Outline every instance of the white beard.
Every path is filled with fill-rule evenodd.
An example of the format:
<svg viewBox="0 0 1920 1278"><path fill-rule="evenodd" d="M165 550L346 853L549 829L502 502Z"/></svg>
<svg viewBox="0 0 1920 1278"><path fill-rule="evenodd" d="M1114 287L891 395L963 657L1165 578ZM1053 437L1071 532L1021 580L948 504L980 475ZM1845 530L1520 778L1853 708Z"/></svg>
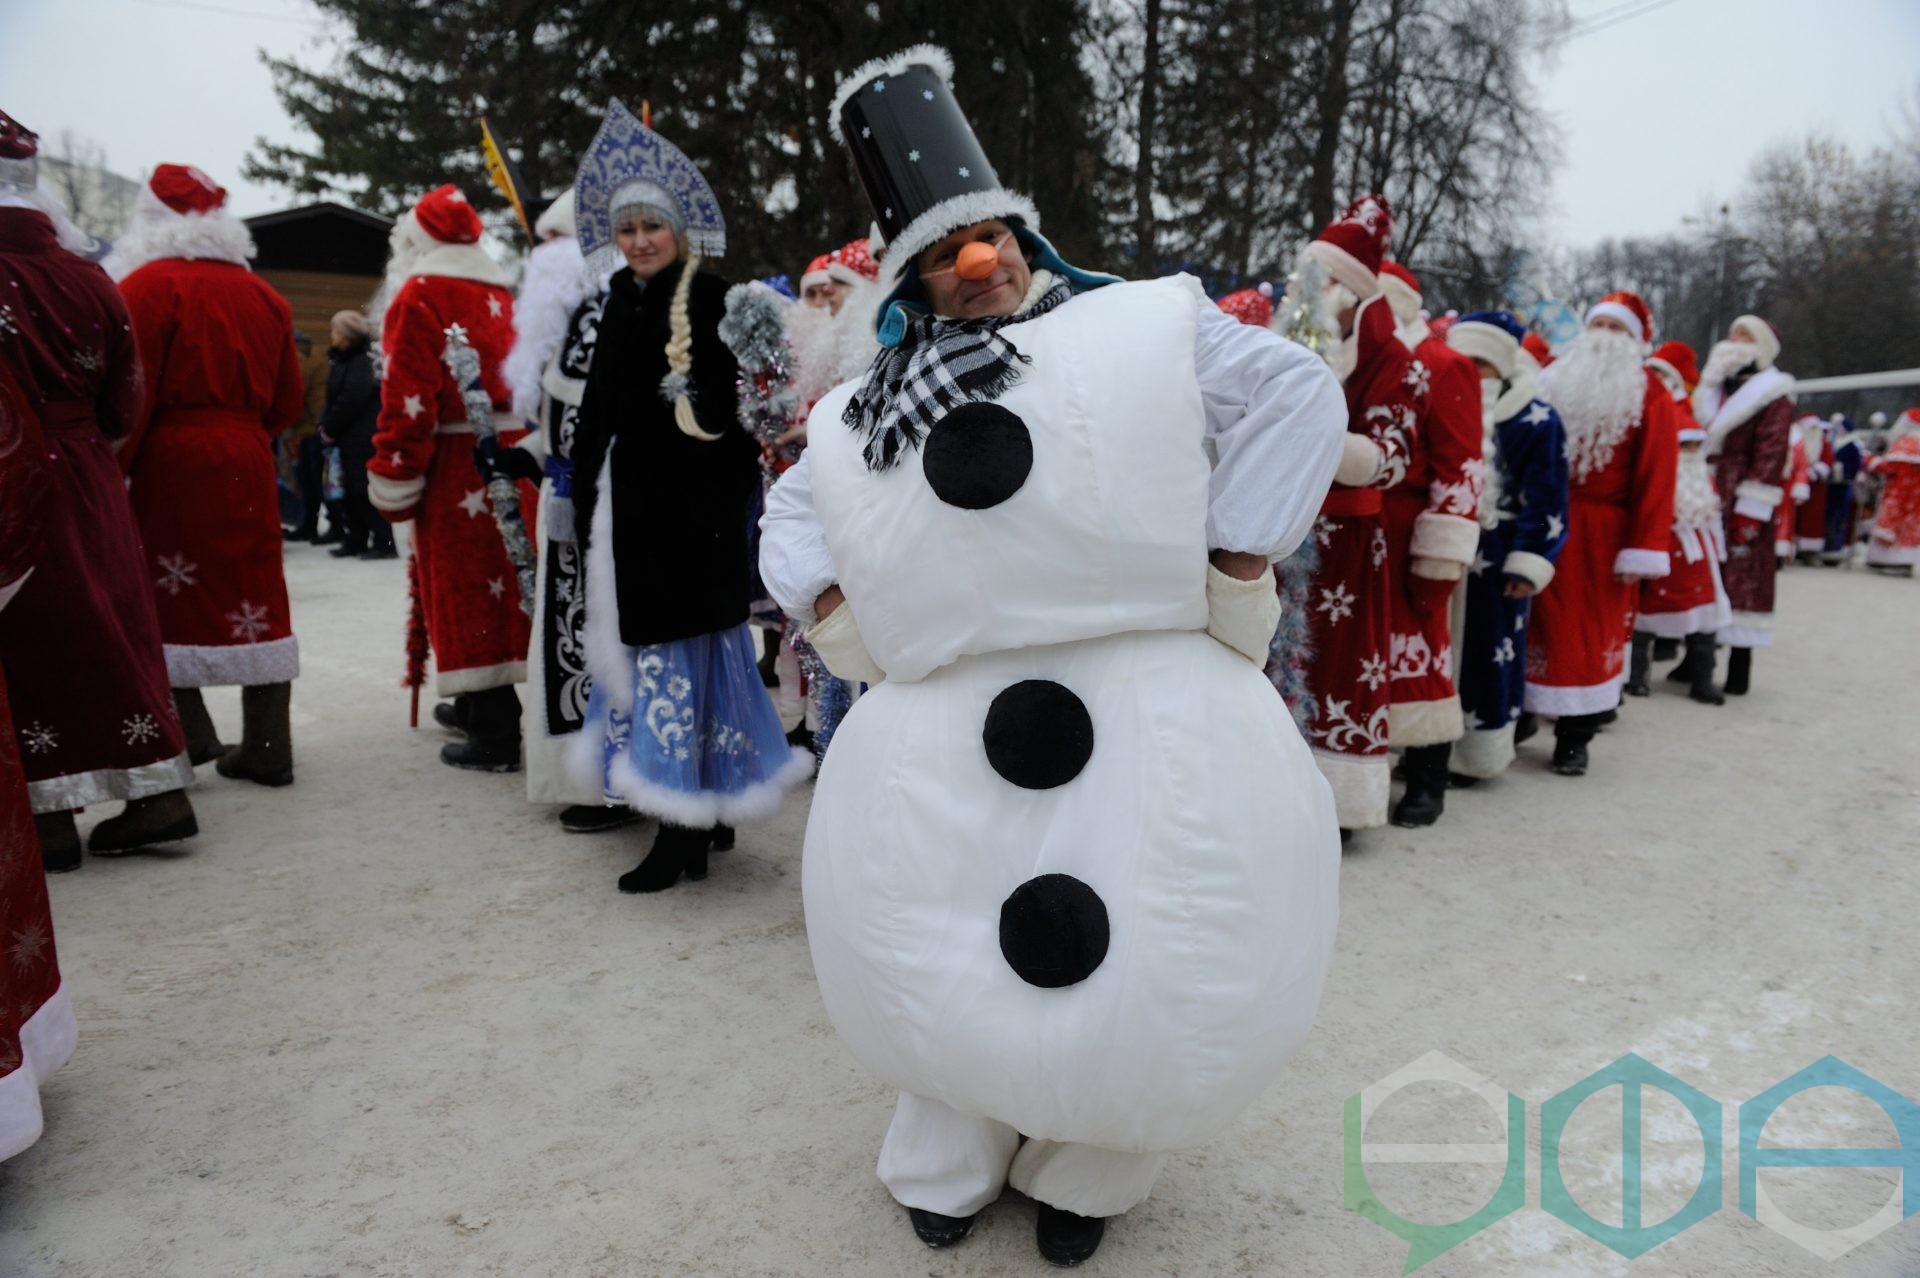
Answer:
<svg viewBox="0 0 1920 1278"><path fill-rule="evenodd" d="M1756 365L1760 357L1758 347L1747 341L1724 340L1715 344L1711 351L1701 379L1703 384L1717 387L1723 385L1729 377L1752 365Z"/></svg>
<svg viewBox="0 0 1920 1278"><path fill-rule="evenodd" d="M801 304L789 308L786 330L795 361L794 385L802 404L813 404L835 386L864 374L879 347L874 329L875 312L885 293L876 284L856 285L845 295L838 313Z"/></svg>
<svg viewBox="0 0 1920 1278"><path fill-rule="evenodd" d="M1679 456L1674 503L1674 527L1682 531L1706 530L1720 526L1722 519L1722 507L1703 451L1682 451Z"/></svg>
<svg viewBox="0 0 1920 1278"><path fill-rule="evenodd" d="M1561 415L1572 479L1578 483L1610 463L1619 444L1640 419L1647 384L1640 345L1631 335L1589 327L1545 373L1540 393Z"/></svg>
<svg viewBox="0 0 1920 1278"><path fill-rule="evenodd" d="M503 365L503 373L512 391L515 414L530 419L538 416L542 399L542 377L565 337L573 314L592 290L576 238L562 235L536 246L529 254L514 308L515 342Z"/></svg>

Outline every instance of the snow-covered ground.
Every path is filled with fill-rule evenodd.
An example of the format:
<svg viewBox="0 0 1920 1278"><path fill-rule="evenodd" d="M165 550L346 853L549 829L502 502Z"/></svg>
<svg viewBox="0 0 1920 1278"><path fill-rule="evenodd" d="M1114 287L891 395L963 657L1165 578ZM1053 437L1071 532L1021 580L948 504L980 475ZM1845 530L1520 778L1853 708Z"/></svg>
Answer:
<svg viewBox="0 0 1920 1278"><path fill-rule="evenodd" d="M926 1252L872 1174L892 1100L838 1045L814 990L797 874L806 795L716 859L711 879L650 898L618 895L612 881L644 854L649 830L572 837L523 800L522 778L457 772L437 762L438 731L408 732L401 672L403 566L337 561L295 545L288 566L305 667L294 700L298 784L279 792L199 774L200 837L168 855L98 861L52 883L60 958L81 1024L78 1052L46 1089L48 1129L38 1146L0 1167L0 1274L160 1278L164 1275L993 1275L1039 1273L1029 1204L1009 1194L953 1253ZM1897 1225L1830 1265L1738 1212L1737 1105L1831 1051L1906 1096L1920 1098L1920 683L1911 678L1920 586L1857 573L1793 568L1783 580L1780 646L1757 657L1754 694L1715 711L1661 686L1597 741L1585 780L1547 774L1541 737L1504 780L1456 793L1435 830L1367 833L1346 857L1340 952L1315 1033L1288 1074L1217 1144L1175 1158L1151 1199L1114 1225L1089 1272L1112 1275L1397 1275L1407 1246L1342 1205L1343 1100L1436 1049L1527 1101L1527 1205L1426 1266L1439 1275L1908 1275L1920 1273L1920 1219ZM1632 1050L1724 1105L1726 1173L1719 1212L1631 1264L1538 1207L1540 1103ZM1469 1215L1492 1193L1500 1169L1472 1163L1423 1168L1368 1163L1373 1189L1399 1215L1439 1223ZM1576 1199L1603 1220L1621 1210L1619 1090L1592 1099L1568 1125L1562 1164ZM1690 1193L1703 1159L1686 1110L1649 1089L1643 1114L1645 1219L1668 1216ZM1796 1220L1833 1229L1871 1217L1895 1183L1887 1171L1768 1172L1762 1183ZM1435 1083L1388 1100L1366 1130L1369 1143L1499 1140L1484 1105ZM1783 1143L1894 1146L1891 1124L1866 1103L1831 1090L1789 1104L1766 1135ZM238 735L238 695L208 697L227 737Z"/></svg>

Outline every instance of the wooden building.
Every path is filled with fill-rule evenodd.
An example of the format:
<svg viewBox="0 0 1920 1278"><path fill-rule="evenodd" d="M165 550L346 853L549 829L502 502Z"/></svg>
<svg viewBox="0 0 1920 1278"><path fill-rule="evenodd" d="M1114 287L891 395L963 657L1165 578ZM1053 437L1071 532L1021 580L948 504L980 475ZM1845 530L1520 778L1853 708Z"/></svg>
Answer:
<svg viewBox="0 0 1920 1278"><path fill-rule="evenodd" d="M365 310L381 283L388 254L391 220L330 201L326 201L244 219L258 250L252 264L254 271L286 298L292 308L295 328L311 338L316 355L325 351L332 314L344 309Z"/></svg>

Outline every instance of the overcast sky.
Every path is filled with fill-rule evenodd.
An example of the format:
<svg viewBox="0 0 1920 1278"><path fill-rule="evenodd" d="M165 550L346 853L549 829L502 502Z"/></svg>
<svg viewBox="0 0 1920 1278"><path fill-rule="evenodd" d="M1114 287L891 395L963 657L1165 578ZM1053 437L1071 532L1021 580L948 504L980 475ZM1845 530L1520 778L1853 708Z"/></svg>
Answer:
<svg viewBox="0 0 1920 1278"><path fill-rule="evenodd" d="M1734 195L1753 157L1768 144L1819 128L1863 150L1885 141L1920 84L1920 3L1915 0L1668 0L1655 9L1573 39L1540 78L1544 108L1561 129L1566 157L1552 189L1556 212L1546 229L1562 243L1586 244L1607 236L1659 233L1704 205ZM50 140L68 127L103 144L113 169L137 177L164 160L196 163L234 191L234 207L244 215L285 206L287 194L241 181L240 160L256 136L297 141L292 124L279 107L257 51L314 54L325 32L306 0L0 0L0 106ZM1570 0L1576 23L1632 10L1626 0Z"/></svg>

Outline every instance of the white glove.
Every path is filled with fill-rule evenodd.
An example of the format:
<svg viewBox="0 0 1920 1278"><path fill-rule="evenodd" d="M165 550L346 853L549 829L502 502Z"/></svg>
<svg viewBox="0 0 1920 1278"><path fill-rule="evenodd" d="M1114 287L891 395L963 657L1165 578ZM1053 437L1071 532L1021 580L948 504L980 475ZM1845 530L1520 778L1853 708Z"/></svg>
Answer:
<svg viewBox="0 0 1920 1278"><path fill-rule="evenodd" d="M1208 634L1264 669L1272 641L1281 617L1282 607L1271 570L1250 581L1231 577L1210 564L1207 570Z"/></svg>
<svg viewBox="0 0 1920 1278"><path fill-rule="evenodd" d="M855 683L876 684L885 679L884 671L879 668L865 647L858 630L852 607L844 602L827 617L807 629L805 636L830 672L840 679Z"/></svg>
<svg viewBox="0 0 1920 1278"><path fill-rule="evenodd" d="M1349 433L1343 437L1342 452L1334 477L1335 482L1349 486L1360 487L1369 486L1381 475L1386 456L1378 444L1366 436Z"/></svg>

